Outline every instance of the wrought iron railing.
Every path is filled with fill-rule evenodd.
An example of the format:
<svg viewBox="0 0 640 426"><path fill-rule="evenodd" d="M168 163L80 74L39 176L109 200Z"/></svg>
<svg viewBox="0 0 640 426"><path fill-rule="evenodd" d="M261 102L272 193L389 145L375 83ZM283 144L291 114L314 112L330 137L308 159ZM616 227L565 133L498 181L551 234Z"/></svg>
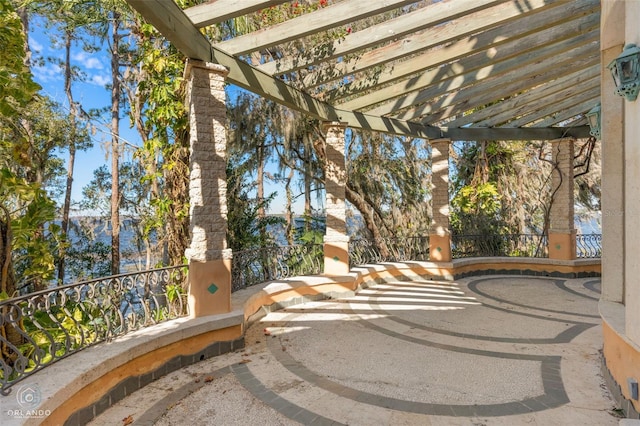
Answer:
<svg viewBox="0 0 640 426"><path fill-rule="evenodd" d="M324 259L323 246L319 244L308 244L304 245L278 246L238 251L233 252L232 269L232 292L264 282L295 276L318 274L322 272Z"/></svg>
<svg viewBox="0 0 640 426"><path fill-rule="evenodd" d="M355 239L350 241L349 250L350 265L354 266L382 262L419 261L424 261L429 260L429 240L428 236L419 236L417 237L372 239Z"/></svg>
<svg viewBox="0 0 640 426"><path fill-rule="evenodd" d="M600 258L602 253L602 234L578 234L576 237L576 252L577 258Z"/></svg>
<svg viewBox="0 0 640 426"><path fill-rule="evenodd" d="M452 235L452 258L487 257L501 256L514 257L523 257L548 258L548 245L546 235L526 234L488 234L484 235Z"/></svg>
<svg viewBox="0 0 640 426"><path fill-rule="evenodd" d="M10 299L0 300L0 393L7 395L12 385L51 363L66 357L82 349L166 320L187 315L186 293L183 289L186 278L187 269L185 265L106 277L49 289Z"/></svg>

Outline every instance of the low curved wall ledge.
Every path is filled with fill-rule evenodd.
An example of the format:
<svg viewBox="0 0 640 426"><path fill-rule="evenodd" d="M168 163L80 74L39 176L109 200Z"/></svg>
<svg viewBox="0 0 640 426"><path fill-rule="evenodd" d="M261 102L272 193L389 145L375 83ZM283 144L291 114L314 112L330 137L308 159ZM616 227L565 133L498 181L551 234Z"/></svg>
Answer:
<svg viewBox="0 0 640 426"><path fill-rule="evenodd" d="M448 280L474 275L505 274L569 277L600 276L600 262L597 258L571 261L527 258L471 258L444 262L405 262L364 265L352 268L348 274L339 276L314 275L296 277L265 283L234 292L231 299L231 312L193 319L181 318L141 330L108 343L93 346L55 363L28 377L14 386L12 394L2 398L2 426L25 425L83 425L126 396L168 373L208 358L243 348L245 327L269 312L306 301L345 297L373 284L394 280L409 280L417 277L429 279ZM13 396L24 387L37 389L41 397L40 404L33 409L48 415L23 417L7 415L26 411ZM614 342L615 333L605 333L605 342ZM639 367L639 358L629 361Z"/></svg>

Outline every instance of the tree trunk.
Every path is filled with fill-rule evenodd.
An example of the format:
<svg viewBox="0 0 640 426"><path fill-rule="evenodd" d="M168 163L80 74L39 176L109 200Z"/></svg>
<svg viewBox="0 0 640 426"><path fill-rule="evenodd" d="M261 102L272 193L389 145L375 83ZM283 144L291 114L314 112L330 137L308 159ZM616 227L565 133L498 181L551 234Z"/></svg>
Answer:
<svg viewBox="0 0 640 426"><path fill-rule="evenodd" d="M70 210L74 168L76 149L75 139L76 119L78 113L78 109L73 97L71 89L71 68L70 57L72 37L72 33L68 30L66 31L65 48L64 85L70 111L71 136L69 140L69 153L66 182L65 195L62 213L62 217L61 228L64 240L68 243L69 214ZM65 276L65 247L63 243L60 247L60 253L58 263L58 284L63 285Z"/></svg>
<svg viewBox="0 0 640 426"><path fill-rule="evenodd" d="M305 215L304 228L305 233L311 230L312 217L311 190L313 177L312 174L311 144L309 142L310 138L307 134L303 139L304 167L304 211Z"/></svg>
<svg viewBox="0 0 640 426"><path fill-rule="evenodd" d="M120 37L119 32L119 12L113 12L111 58L112 85L111 96L111 127L112 139L111 148L112 160L111 169L112 177L111 200L111 233L112 231L111 248L112 255L111 264L111 273L115 275L120 273L120 223L119 208L120 202L119 179L119 109L121 92L119 78L119 41Z"/></svg>
<svg viewBox="0 0 640 426"><path fill-rule="evenodd" d="M188 168L189 162L189 137L188 132L184 132L180 135L177 135L175 140L174 147L170 160L175 166L165 171L165 175L166 183L165 187L168 192L167 196L172 200L172 214L167 214L167 235L168 265L180 265L184 263L184 253L189 243L189 217L188 212L189 198L189 172Z"/></svg>
<svg viewBox="0 0 640 426"><path fill-rule="evenodd" d="M291 185L295 172L294 168L290 167L289 172L287 176L285 185L286 197L285 220L285 234L287 241L288 245L294 245L294 224L295 216L293 212L293 198L291 189Z"/></svg>
<svg viewBox="0 0 640 426"><path fill-rule="evenodd" d="M16 296L16 286L15 277L13 272L11 246L12 237L10 225L11 221L9 213L4 206L0 206L0 301L6 296L10 298ZM0 335L13 346L19 347L24 343L22 335L18 332L16 327L21 327L21 323L14 326L3 320L0 326ZM12 350L8 344L3 343L0 349L2 361L12 366L18 354ZM0 313L2 318L6 318L8 307L3 307Z"/></svg>
<svg viewBox="0 0 640 426"><path fill-rule="evenodd" d="M265 138L262 138L257 147L257 193L256 197L259 203L260 203L257 212L258 219L264 219L266 214L264 207L264 180L265 174L264 172L266 159L265 158ZM265 228L261 226L260 230L262 245L266 241L267 237Z"/></svg>

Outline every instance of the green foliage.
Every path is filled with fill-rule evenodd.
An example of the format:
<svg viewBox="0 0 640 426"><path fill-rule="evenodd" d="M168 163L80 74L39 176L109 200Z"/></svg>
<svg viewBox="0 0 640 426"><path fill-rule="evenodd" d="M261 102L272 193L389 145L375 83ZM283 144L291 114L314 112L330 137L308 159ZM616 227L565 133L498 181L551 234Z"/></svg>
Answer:
<svg viewBox="0 0 640 426"><path fill-rule="evenodd" d="M347 140L347 165L348 185L351 190L357 193L360 204L356 206L361 212L369 230L376 229L379 233L378 237L399 237L420 235L428 232L430 220L427 210L430 194L428 179L429 175L428 159L429 151L425 141L364 132L351 132L352 138Z"/></svg>
<svg viewBox="0 0 640 426"><path fill-rule="evenodd" d="M551 175L553 166L547 144L538 141L520 142L482 141L454 144L453 157L455 161L455 166L451 181L452 185L451 220L453 232L458 235L521 234L543 234L547 232L549 210L552 200ZM578 191L585 182L585 193L597 193L600 180L594 179L592 173L578 179ZM580 197L576 197L576 202L580 203Z"/></svg>
<svg viewBox="0 0 640 426"><path fill-rule="evenodd" d="M59 227L52 223L56 212L55 204L40 187L14 175L10 170L3 168L0 172L0 203L10 214L10 223L12 239L12 255L18 281L15 290L30 286L36 285L53 278L55 267L54 255L56 247L60 242ZM49 224L46 230L42 226L47 223Z"/></svg>
<svg viewBox="0 0 640 426"><path fill-rule="evenodd" d="M303 215L303 223L295 228L296 241L306 244L318 245L323 244L326 227L326 218L307 214Z"/></svg>
<svg viewBox="0 0 640 426"><path fill-rule="evenodd" d="M0 46L2 46L2 55L0 55L0 118L16 117L20 112L31 100L41 87L33 81L32 74L24 61L25 57L25 37L20 18L14 9L10 0L0 0Z"/></svg>
<svg viewBox="0 0 640 426"><path fill-rule="evenodd" d="M265 199L259 200L250 196L253 185L243 180L242 165L234 169L232 162L227 163L227 200L228 214L227 219L228 223L227 240L229 247L235 250L242 250L269 246L274 243L272 236L268 231L268 227L284 223L282 218L271 216L259 216L260 209L266 209L276 194L274 193Z"/></svg>

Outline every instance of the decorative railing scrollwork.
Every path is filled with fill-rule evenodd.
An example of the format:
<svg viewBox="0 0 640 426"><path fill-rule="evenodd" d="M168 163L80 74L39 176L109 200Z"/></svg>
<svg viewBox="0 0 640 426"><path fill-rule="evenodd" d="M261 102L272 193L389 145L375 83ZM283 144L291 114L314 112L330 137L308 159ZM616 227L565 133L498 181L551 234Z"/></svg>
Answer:
<svg viewBox="0 0 640 426"><path fill-rule="evenodd" d="M578 234L576 237L576 254L577 258L600 258L602 254L602 234Z"/></svg>
<svg viewBox="0 0 640 426"><path fill-rule="evenodd" d="M351 267L352 266L383 262L420 261L425 261L429 260L429 240L428 236L417 236L419 237L396 238L368 239L355 239L350 241L349 248L349 255Z"/></svg>
<svg viewBox="0 0 640 426"><path fill-rule="evenodd" d="M295 276L318 274L322 272L324 259L323 246L319 244L309 244L305 245L277 246L237 251L233 252L232 269L232 292L268 281Z"/></svg>
<svg viewBox="0 0 640 426"><path fill-rule="evenodd" d="M0 301L0 393L7 395L12 385L47 365L88 347L163 321L187 315L186 292L185 287L187 267L185 265L112 276L66 285Z"/></svg>

